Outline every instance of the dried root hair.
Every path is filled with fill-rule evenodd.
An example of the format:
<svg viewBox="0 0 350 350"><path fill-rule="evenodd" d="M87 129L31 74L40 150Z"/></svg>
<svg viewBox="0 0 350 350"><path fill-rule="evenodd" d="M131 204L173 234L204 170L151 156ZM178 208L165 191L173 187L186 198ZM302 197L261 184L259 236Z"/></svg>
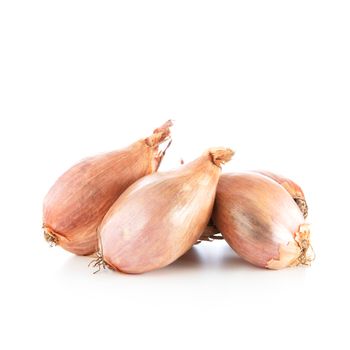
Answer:
<svg viewBox="0 0 350 350"><path fill-rule="evenodd" d="M301 251L299 256L298 257L292 265L294 266L303 265L309 266L314 261L316 256L313 248L310 242L310 228L308 224L303 224L299 226L299 230L296 232L295 236L295 240L299 247Z"/></svg>
<svg viewBox="0 0 350 350"><path fill-rule="evenodd" d="M44 225L43 226L44 239L49 243L50 247L52 247L58 245L58 237L55 232L51 229Z"/></svg>

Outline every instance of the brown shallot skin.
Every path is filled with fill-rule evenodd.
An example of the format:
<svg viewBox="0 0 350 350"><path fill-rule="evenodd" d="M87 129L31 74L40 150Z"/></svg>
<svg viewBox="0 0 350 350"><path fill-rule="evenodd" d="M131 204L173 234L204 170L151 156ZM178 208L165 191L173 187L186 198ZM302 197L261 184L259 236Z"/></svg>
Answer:
<svg viewBox="0 0 350 350"><path fill-rule="evenodd" d="M145 139L140 140L123 149L111 152L86 159L72 167L57 180L44 199L43 218L44 235L47 240L59 245L66 250L78 255L90 255L98 250L97 228L110 207L126 188L140 178L157 170L160 162L164 154L158 150L158 145L169 138L170 133L169 127L173 124L169 121L154 131L153 135Z"/></svg>
<svg viewBox="0 0 350 350"><path fill-rule="evenodd" d="M303 215L289 193L280 185L268 177L254 173L234 173L222 175L218 183L216 199L213 214L214 223L230 246L244 259L257 266L274 269L308 263L306 253L309 246L309 234L308 227L304 222ZM302 238L304 243L299 243Z"/></svg>
<svg viewBox="0 0 350 350"><path fill-rule="evenodd" d="M278 174L276 174L272 172L264 170L257 170L253 171L256 172L272 179L278 183L287 190L287 191L292 197L295 201L302 212L305 219L308 215L308 206L305 197L304 193L300 186L290 179Z"/></svg>
<svg viewBox="0 0 350 350"><path fill-rule="evenodd" d="M209 221L214 203L216 189L221 171L221 165L231 159L233 153L231 149L217 148L206 152L199 158L173 171L152 174L141 179L128 188L118 199L108 212L100 227L100 244L104 262L113 269L128 273L142 273L163 267L173 262L187 251L196 242Z"/></svg>

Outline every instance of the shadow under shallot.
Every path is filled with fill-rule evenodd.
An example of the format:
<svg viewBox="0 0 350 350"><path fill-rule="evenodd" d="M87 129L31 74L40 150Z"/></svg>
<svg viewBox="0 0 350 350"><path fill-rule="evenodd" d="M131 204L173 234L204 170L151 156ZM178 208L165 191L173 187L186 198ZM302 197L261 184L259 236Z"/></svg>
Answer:
<svg viewBox="0 0 350 350"><path fill-rule="evenodd" d="M254 266L242 259L223 241L217 242L205 242L194 246L182 256L171 264L160 269L140 274L128 274L103 268L98 272L94 274L97 268L92 266L87 266L95 258L92 256L77 256L73 255L68 258L62 266L58 273L61 278L73 284L84 281L89 284L92 278L99 280L123 280L127 279L138 280L152 280L160 278L187 277L198 276L198 274L214 273L226 276L254 275L254 278L265 280L274 279L272 280L294 279L299 280L304 276L306 268L288 268L281 270L268 270Z"/></svg>
<svg viewBox="0 0 350 350"><path fill-rule="evenodd" d="M219 263L219 267L222 269L230 269L249 270L253 271L260 270L266 270L253 265L249 263L236 254L232 249L232 248L227 245L227 246L221 248L221 254L222 256Z"/></svg>
<svg viewBox="0 0 350 350"><path fill-rule="evenodd" d="M151 274L157 275L157 273L170 275L179 273L181 270L181 275L185 272L197 271L204 267L202 263L203 259L201 255L196 247L192 247L191 249L173 263L161 269L141 274L128 274L116 271L106 268L106 269L95 267L93 263L91 264L95 258L93 255L89 256L80 256L72 255L68 258L66 260L59 272L60 276L69 281L73 281L75 282L83 279L97 277L98 279L110 277L115 278L130 278L138 276L146 277Z"/></svg>
<svg viewBox="0 0 350 350"><path fill-rule="evenodd" d="M204 242L199 245L194 246L188 251L171 264L160 269L140 274L128 274L112 270L95 267L92 263L95 257L93 255L89 256L80 256L72 255L68 257L60 270L60 275L69 280L76 281L95 276L101 278L109 276L125 278L139 276L147 277L149 275L155 276L160 275L172 275L204 272L208 270L233 269L251 269L255 270L257 268L246 262L234 253L230 247L223 242Z"/></svg>
<svg viewBox="0 0 350 350"><path fill-rule="evenodd" d="M200 244L194 246L186 253L171 264L161 269L146 273L154 276L158 275L165 276L163 275L189 274L193 273L198 274L199 272L203 273L215 271L216 272L232 270L233 271L243 271L250 270L255 271L260 269L250 264L242 259L229 247L225 241L215 241L213 242L203 242Z"/></svg>
<svg viewBox="0 0 350 350"><path fill-rule="evenodd" d="M233 277L241 281L244 280L246 285L255 288L258 284L260 289L269 288L272 286L277 290L283 290L284 286L289 286L290 291L295 290L299 290L304 287L304 285L309 268L304 266L286 268L278 270L273 270L255 266L247 262L241 258L228 246L222 247L221 258L216 268L221 271L222 275L226 275L228 278Z"/></svg>
<svg viewBox="0 0 350 350"><path fill-rule="evenodd" d="M194 246L182 256L172 263L162 268L137 275L138 276L142 276L142 278L163 278L167 277L171 278L176 276L178 277L183 276L181 277L197 274L202 271L206 269L205 264L206 266L205 260L198 247Z"/></svg>
<svg viewBox="0 0 350 350"><path fill-rule="evenodd" d="M82 279L88 276L92 275L95 270L87 265L94 259L94 256L84 256L70 255L66 260L59 271L60 275L62 275L68 278L73 278L74 280L78 279Z"/></svg>
<svg viewBox="0 0 350 350"><path fill-rule="evenodd" d="M171 264L164 268L165 269L182 269L180 270L187 269L200 268L201 265L203 265L203 258L200 253L198 249L198 248L193 246L193 247L183 255Z"/></svg>

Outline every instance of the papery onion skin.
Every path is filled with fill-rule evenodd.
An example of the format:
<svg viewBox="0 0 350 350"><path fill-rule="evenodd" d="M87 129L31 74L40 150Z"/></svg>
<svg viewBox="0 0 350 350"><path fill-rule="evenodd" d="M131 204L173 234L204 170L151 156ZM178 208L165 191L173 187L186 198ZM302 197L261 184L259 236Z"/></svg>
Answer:
<svg viewBox="0 0 350 350"><path fill-rule="evenodd" d="M303 216L297 205L286 190L272 179L256 173L234 173L230 174L223 174L220 178L217 189L217 193L213 213L213 222L228 243L243 259L257 266L274 269L279 269L300 264L302 257L305 264L310 260L305 256L308 245L305 250L298 242L299 237L306 228ZM309 231L306 238L308 244Z"/></svg>
<svg viewBox="0 0 350 350"><path fill-rule="evenodd" d="M302 213L305 219L307 218L308 214L308 206L305 197L304 193L300 186L293 181L285 177L266 170L254 170L250 172L261 174L275 181L279 184L286 189L286 190L292 197L298 206ZM211 221L208 225L201 236L199 242L204 241L210 241L223 238L219 231Z"/></svg>
<svg viewBox="0 0 350 350"><path fill-rule="evenodd" d="M140 178L157 170L164 154L158 150L158 144L170 139L170 126L173 124L169 121L154 131L150 137L138 141L123 149L85 159L68 170L57 180L44 199L43 221L44 235L47 240L59 245L66 250L78 255L90 255L98 250L97 228L110 207L126 188Z"/></svg>
<svg viewBox="0 0 350 350"><path fill-rule="evenodd" d="M278 183L287 190L287 191L292 197L293 198L303 214L304 218L307 218L308 214L308 206L305 197L304 193L300 186L290 179L275 173L269 171L263 170L254 170L254 172L255 172L268 177L272 179Z"/></svg>
<svg viewBox="0 0 350 350"><path fill-rule="evenodd" d="M233 152L229 149L217 149L209 150L199 158L173 171L152 174L136 182L125 191L107 213L100 227L100 241L104 262L113 269L128 273L141 273L163 267L171 263L186 252L197 240L209 221L215 197L216 188L221 171L220 165L231 159Z"/></svg>

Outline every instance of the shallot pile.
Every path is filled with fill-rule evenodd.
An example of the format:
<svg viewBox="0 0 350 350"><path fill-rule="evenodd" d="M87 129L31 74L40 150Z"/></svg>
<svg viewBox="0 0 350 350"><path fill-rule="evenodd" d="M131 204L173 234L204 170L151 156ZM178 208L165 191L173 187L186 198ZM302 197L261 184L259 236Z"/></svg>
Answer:
<svg viewBox="0 0 350 350"><path fill-rule="evenodd" d="M198 243L223 238L240 257L256 266L271 269L280 269L291 266L309 265L314 258L314 253L310 243L310 227L305 221L309 212L303 190L290 179L264 170L221 174L221 166L229 161L234 153L230 148L217 147L208 149L196 159L172 171L158 172L159 165L172 141L170 129L173 123L169 120L161 126L155 129L152 135L133 143L129 147L85 159L68 170L57 180L44 199L43 218L44 238L52 245L59 245L66 250L77 255L95 255L95 259L91 262L98 272L101 267L132 274L147 272L169 265Z"/></svg>

